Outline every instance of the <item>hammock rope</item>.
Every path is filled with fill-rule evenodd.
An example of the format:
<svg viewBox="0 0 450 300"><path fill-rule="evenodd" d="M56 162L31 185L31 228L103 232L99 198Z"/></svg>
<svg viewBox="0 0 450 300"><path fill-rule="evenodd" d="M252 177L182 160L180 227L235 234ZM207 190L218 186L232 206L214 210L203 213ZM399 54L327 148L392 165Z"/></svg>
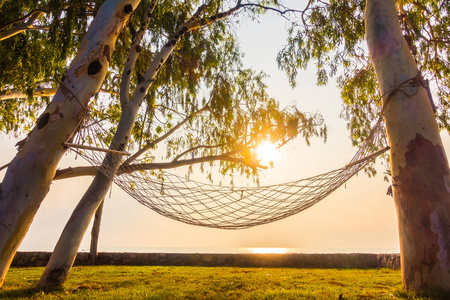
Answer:
<svg viewBox="0 0 450 300"><path fill-rule="evenodd" d="M425 88L434 107L428 83L420 73L414 77L407 79L380 96L377 101L384 99L380 115L377 121L364 142L350 162L346 166L326 173L295 181L279 184L256 187L226 187L194 181L165 171L152 169L136 171L136 165L141 162L136 160L133 164L122 165L117 173L108 164L104 158L105 152L88 149L86 151L71 147L70 148L95 166L100 166L99 171L113 179L115 183L132 197L145 206L164 216L189 224L222 229L243 229L276 221L296 214L316 204L342 185L353 176L366 167L377 157L387 151L389 146L374 152L378 145L386 145L383 122L384 111L392 96L397 92L401 92L410 97L414 96L420 88ZM107 136L107 131L101 126L99 121L91 120L87 125L83 126L76 138L78 144L87 144L92 148L98 147L106 148L101 137Z"/></svg>
<svg viewBox="0 0 450 300"><path fill-rule="evenodd" d="M127 166L122 165L119 172L115 174L105 165L104 152L95 151L87 149L83 151L72 149L94 166L101 166L100 171L114 180L118 186L141 204L166 217L189 224L213 228L230 229L243 229L276 221L296 214L316 204L345 183L349 179L363 169L377 157L387 151L389 146L371 154L369 153L380 140L382 136L383 123L380 117L364 143L346 166L332 171L307 178L290 182L265 186L249 187L242 187L222 186L190 180L166 171L154 170L132 171L134 165L141 162L137 161ZM91 121L79 135L77 143L86 143L93 147L105 147L104 143L94 138L106 132L97 121Z"/></svg>

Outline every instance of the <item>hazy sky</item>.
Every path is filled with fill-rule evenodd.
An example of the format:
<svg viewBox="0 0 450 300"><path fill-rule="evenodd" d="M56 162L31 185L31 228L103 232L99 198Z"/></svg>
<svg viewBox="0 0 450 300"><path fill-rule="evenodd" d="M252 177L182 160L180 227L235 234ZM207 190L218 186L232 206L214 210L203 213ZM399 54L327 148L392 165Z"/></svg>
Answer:
<svg viewBox="0 0 450 300"><path fill-rule="evenodd" d="M103 251L119 247L135 248L140 247L188 247L192 248L277 247L300 248L310 251L321 249L338 252L347 250L360 251L377 248L391 251L398 248L398 230L394 202L386 193L389 184L383 181L384 166L378 165L379 175L371 179L362 173L352 179L318 204L296 215L280 221L244 230L233 231L204 228L174 221L161 216L138 203L114 185L110 196L106 200L98 250ZM237 31L243 50L246 54L244 61L247 66L263 70L271 76L267 81L271 96L280 101L282 105L295 104L303 111L321 111L330 130L327 144L316 138L308 148L300 138L283 149L274 169L263 171L261 181L263 185L292 181L329 171L344 166L358 149L352 148L344 121L338 118L342 107L339 92L332 81L325 87L316 87L314 66L307 72L300 73L298 87L293 90L289 87L286 77L278 70L275 60L277 54L284 42L287 25L284 19L274 14L269 14L258 21L244 21ZM69 216L91 181L90 177L78 179L69 179L53 183L47 197L43 202L27 235L19 250L52 250ZM9 137L1 136L0 166L10 161L15 153L14 145L16 141ZM89 250L90 228L80 249ZM446 134L444 141L445 148L450 150L450 140ZM71 160L66 156L61 166L72 164ZM87 164L79 157L77 163Z"/></svg>

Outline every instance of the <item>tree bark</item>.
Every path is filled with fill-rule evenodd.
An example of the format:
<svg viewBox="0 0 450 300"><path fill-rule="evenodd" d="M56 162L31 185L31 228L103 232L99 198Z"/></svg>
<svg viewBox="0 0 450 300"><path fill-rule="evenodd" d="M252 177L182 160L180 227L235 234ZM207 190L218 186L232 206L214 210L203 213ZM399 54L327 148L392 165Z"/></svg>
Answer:
<svg viewBox="0 0 450 300"><path fill-rule="evenodd" d="M104 203L104 199L100 204L95 213L93 226L91 232L90 254L90 258L91 262L92 265L96 265L98 256L98 242L100 230L102 214L103 210Z"/></svg>
<svg viewBox="0 0 450 300"><path fill-rule="evenodd" d="M59 161L65 150L62 144L71 138L86 112L86 108L92 95L99 91L107 71L111 54L113 50L117 36L125 25L130 15L139 1L135 0L108 0L102 5L83 40L78 53L72 62L53 100L40 117L35 128L29 134L26 141L21 143L20 149L8 168L3 181L0 186L0 287L1 287L12 260L32 221L36 212L49 189Z"/></svg>
<svg viewBox="0 0 450 300"><path fill-rule="evenodd" d="M430 100L427 93L426 85L421 77L417 77L419 71L399 26L394 0L367 0L366 13L366 31L369 50L382 94L388 138L391 149L390 161L393 180L393 189L399 225L403 286L409 290L417 290L433 288L450 289L450 191L449 168Z"/></svg>
<svg viewBox="0 0 450 300"><path fill-rule="evenodd" d="M112 184L113 177L121 162L121 155L112 153L107 153L102 164L103 171L98 171L88 189L73 212L64 229L55 247L52 255L40 279L38 285L42 287L55 287L65 282L75 259L79 246L93 216ZM122 114L114 140L110 148L114 150L123 150L128 140L139 108L139 104L130 105L122 107ZM108 176L103 173L107 172Z"/></svg>

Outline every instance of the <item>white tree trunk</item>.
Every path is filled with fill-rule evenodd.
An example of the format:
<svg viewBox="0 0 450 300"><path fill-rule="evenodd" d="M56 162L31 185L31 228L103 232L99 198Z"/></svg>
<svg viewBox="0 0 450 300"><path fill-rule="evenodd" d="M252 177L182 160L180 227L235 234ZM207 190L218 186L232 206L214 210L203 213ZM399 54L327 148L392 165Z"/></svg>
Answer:
<svg viewBox="0 0 450 300"><path fill-rule="evenodd" d="M95 212L105 197L113 181L113 177L121 162L121 156L117 154L108 153L103 162L102 167L109 172L109 177L100 171L98 171L93 181L73 212L64 229L56 245L52 255L40 279L38 285L42 287L52 287L57 286L65 282L75 259L83 237ZM114 137L114 141L110 148L114 150L122 150L127 143L139 108L139 104L133 105L122 106L122 114L117 131Z"/></svg>
<svg viewBox="0 0 450 300"><path fill-rule="evenodd" d="M65 282L75 259L81 241L94 214L107 192L120 165L119 155L108 153L101 165L107 166L110 173L109 177L98 171L88 190L78 204L59 239L51 257L38 284L42 287L54 287ZM178 42L187 31L207 25L215 20L226 18L239 8L235 7L208 22L200 20L199 16L206 5L202 5L193 17L179 28L160 51L153 59L144 75L144 81L138 84L130 100L128 90L129 75L137 58L136 45L140 41L137 37L131 47L129 56L125 65L121 83L121 100L122 114L114 138L114 142L110 149L115 150L123 150L127 144L141 103L159 71L176 46ZM150 16L157 1L153 0L146 15ZM145 26L149 23L144 20Z"/></svg>
<svg viewBox="0 0 450 300"><path fill-rule="evenodd" d="M135 0L108 0L102 5L84 38L78 53L72 62L53 100L39 119L36 126L29 134L27 140L21 144L21 148L9 166L3 181L0 186L0 288L3 283L10 264L33 219L36 212L48 191L57 166L61 157L65 151L63 143L70 139L85 114L85 110L92 95L99 91L109 65L109 61L118 35L139 2Z"/></svg>
<svg viewBox="0 0 450 300"><path fill-rule="evenodd" d="M375 68L384 103L386 124L391 153L390 158L395 200L398 215L403 283L406 289L413 290L432 288L450 289L450 174L448 164L431 104L424 84L420 77L413 80L408 80L417 76L419 71L399 26L394 0L367 0L366 13L366 30L368 45L372 61Z"/></svg>

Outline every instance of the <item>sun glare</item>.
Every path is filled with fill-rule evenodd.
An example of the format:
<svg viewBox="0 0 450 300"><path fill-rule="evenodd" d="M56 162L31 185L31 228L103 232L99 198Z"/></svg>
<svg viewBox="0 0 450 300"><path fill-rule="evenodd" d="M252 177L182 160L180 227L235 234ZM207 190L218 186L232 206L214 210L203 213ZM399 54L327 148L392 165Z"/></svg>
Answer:
<svg viewBox="0 0 450 300"><path fill-rule="evenodd" d="M266 141L264 141L257 147L256 152L259 160L262 160L259 162L263 165L269 165L271 161L272 163L276 161L279 157L279 150L278 150L276 145Z"/></svg>
<svg viewBox="0 0 450 300"><path fill-rule="evenodd" d="M286 248L249 248L250 252L254 254L284 254L288 253L288 249Z"/></svg>

